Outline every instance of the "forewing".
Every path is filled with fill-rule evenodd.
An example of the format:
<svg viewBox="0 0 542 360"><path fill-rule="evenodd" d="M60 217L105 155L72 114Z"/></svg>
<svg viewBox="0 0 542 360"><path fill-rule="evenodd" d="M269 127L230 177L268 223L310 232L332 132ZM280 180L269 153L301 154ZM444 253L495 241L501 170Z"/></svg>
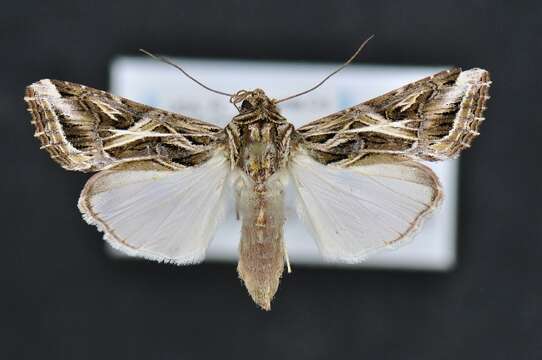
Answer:
<svg viewBox="0 0 542 360"><path fill-rule="evenodd" d="M291 160L289 169L297 194L297 208L299 216L309 228L316 240L323 257L330 261L353 263L363 260L367 255L380 249L391 247L399 244L411 236L427 216L439 203L442 197L440 184L435 174L427 167L404 157L376 154L368 156L347 168L342 168L332 165L323 165L304 152L299 152Z"/></svg>
<svg viewBox="0 0 542 360"><path fill-rule="evenodd" d="M223 215L225 202L225 184L229 171L228 161L222 152L219 152L208 161L198 166L190 167L175 171L155 171L113 170L100 172L92 177L87 183L79 200L79 208L88 222L97 226L99 230L104 232L104 237L113 247L131 255L167 262L182 264L200 262L203 258L208 244L215 232L216 227Z"/></svg>
<svg viewBox="0 0 542 360"><path fill-rule="evenodd" d="M468 147L477 135L480 122L484 120L483 116L490 81L488 72L481 69L462 71L457 67L407 85L376 98L312 122L298 129L302 144L317 161L326 164L333 163L346 166L368 153L400 154L416 159L437 160L457 157L461 150Z"/></svg>
<svg viewBox="0 0 542 360"><path fill-rule="evenodd" d="M51 157L67 170L94 171L109 169L142 169L171 170L194 165L207 160L222 142L223 130L217 126L183 116L137 103L105 92L84 86L63 81L43 79L27 87L25 99L33 118L32 122L36 129L35 134Z"/></svg>

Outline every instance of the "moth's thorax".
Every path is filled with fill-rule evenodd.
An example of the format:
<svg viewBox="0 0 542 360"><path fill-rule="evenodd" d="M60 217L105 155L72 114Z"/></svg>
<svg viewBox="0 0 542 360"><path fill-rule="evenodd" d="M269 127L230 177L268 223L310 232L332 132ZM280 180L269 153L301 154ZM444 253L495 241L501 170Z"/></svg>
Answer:
<svg viewBox="0 0 542 360"><path fill-rule="evenodd" d="M240 168L255 184L263 184L275 173L286 166L290 150L290 140L293 127L279 112L272 100L268 98L262 90L257 89L242 94L243 98L240 108L239 114L235 116L226 128L228 139L230 158L232 166Z"/></svg>

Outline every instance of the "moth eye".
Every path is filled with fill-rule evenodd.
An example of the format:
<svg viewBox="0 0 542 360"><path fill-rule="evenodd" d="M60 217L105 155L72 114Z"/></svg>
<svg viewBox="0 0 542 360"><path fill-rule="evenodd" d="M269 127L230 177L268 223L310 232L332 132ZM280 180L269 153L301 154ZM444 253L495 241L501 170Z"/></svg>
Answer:
<svg viewBox="0 0 542 360"><path fill-rule="evenodd" d="M244 155L243 157L243 161L244 163L248 163L250 161L251 157L250 153L249 151L245 151L243 155Z"/></svg>
<svg viewBox="0 0 542 360"><path fill-rule="evenodd" d="M251 103L247 100L242 101L241 110L251 110L253 107Z"/></svg>

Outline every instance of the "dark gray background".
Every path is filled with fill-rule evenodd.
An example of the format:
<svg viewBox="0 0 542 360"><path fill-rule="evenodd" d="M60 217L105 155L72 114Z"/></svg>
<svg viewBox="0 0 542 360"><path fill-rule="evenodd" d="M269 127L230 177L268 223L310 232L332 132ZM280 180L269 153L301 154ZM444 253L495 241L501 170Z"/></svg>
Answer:
<svg viewBox="0 0 542 360"><path fill-rule="evenodd" d="M151 2L113 1L52 2L21 1L4 4L0 16L0 103L3 158L0 322L0 357L4 359L191 359L195 358L312 359L540 359L542 355L542 232L540 147L541 143L540 95L542 91L540 74L542 3L479 1L315 1L292 4L286 1L188 2L156 0ZM241 286L233 265L209 265L178 267L148 262L115 262L105 255L100 234L82 221L75 202L88 175L64 171L39 150L22 97L25 85L42 78L53 77L107 89L108 64L115 54L135 54L140 46L161 53L194 57L336 61L346 58L366 35L377 34L359 61L381 64L456 64L466 68L477 66L491 70L493 79L492 96L481 136L462 158L460 190L459 262L455 271L447 274L330 270L299 268L283 281L271 314L257 310Z"/></svg>

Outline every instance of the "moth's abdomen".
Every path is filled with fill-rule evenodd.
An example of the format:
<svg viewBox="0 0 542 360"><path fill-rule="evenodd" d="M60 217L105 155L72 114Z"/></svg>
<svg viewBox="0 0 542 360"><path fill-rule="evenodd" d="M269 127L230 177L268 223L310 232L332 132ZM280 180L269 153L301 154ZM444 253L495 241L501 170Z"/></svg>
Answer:
<svg viewBox="0 0 542 360"><path fill-rule="evenodd" d="M284 266L285 253L283 240L284 210L284 204L283 185L278 181L268 181L265 185L252 183L242 187L239 191L237 202L242 223L241 238L239 249L240 255L238 266L238 272L253 300L261 307L266 310L270 310L270 303L277 290Z"/></svg>

